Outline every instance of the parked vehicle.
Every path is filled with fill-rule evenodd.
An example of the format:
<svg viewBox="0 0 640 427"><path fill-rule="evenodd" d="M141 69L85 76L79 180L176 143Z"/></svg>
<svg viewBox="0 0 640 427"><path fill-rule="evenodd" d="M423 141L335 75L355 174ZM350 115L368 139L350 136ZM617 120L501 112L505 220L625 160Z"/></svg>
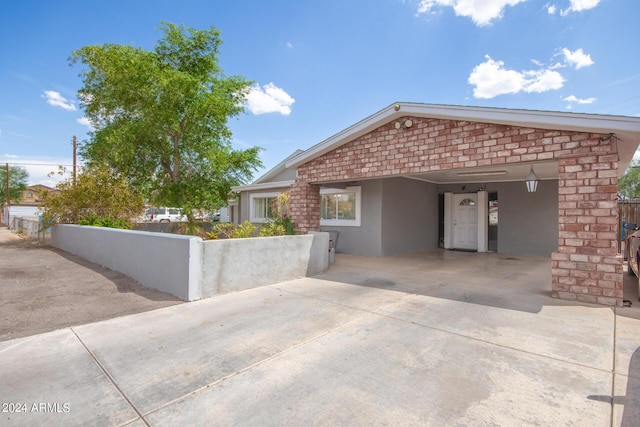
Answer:
<svg viewBox="0 0 640 427"><path fill-rule="evenodd" d="M151 222L165 223L174 222L183 222L187 221L187 217L183 214L181 209L177 208L167 207L152 207L147 210L145 214L145 220Z"/></svg>
<svg viewBox="0 0 640 427"><path fill-rule="evenodd" d="M638 267L640 255L639 251L640 249L640 231L636 230L635 224L626 224L625 227L626 234L625 243L625 258L628 264L628 270L629 274L639 275L639 267Z"/></svg>

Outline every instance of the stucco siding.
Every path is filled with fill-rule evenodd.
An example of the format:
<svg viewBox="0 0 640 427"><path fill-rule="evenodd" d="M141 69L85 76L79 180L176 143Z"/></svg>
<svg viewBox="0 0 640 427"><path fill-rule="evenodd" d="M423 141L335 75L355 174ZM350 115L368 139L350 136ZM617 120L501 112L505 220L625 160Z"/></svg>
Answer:
<svg viewBox="0 0 640 427"><path fill-rule="evenodd" d="M362 187L361 194L362 200L361 209L362 207L361 227L341 226L321 226L321 231L338 231L338 244L336 248L336 252L346 253L363 256L382 256L381 235L382 205L383 196L382 191L383 187L382 180L370 180L354 184Z"/></svg>
<svg viewBox="0 0 640 427"><path fill-rule="evenodd" d="M422 250L434 249L438 248L438 192L437 185L421 181L404 178L393 178L383 180L382 227L382 256L414 252Z"/></svg>
<svg viewBox="0 0 640 427"><path fill-rule="evenodd" d="M558 180L540 182L536 193L527 193L522 182L492 184L492 188L496 186L498 193L498 218L498 253L544 256L549 256L558 249Z"/></svg>

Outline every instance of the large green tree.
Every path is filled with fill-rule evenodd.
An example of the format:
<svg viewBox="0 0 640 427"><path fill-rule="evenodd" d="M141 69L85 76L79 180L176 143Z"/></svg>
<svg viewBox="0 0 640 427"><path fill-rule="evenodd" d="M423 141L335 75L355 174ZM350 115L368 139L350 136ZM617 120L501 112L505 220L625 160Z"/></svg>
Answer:
<svg viewBox="0 0 640 427"><path fill-rule="evenodd" d="M79 98L86 115L95 129L79 150L84 160L104 162L128 179L131 186L157 204L184 208L191 219L190 211L196 209L214 209L226 204L232 186L246 183L261 164L258 147L235 151L231 144L231 132L227 125L228 119L240 114L251 83L240 76L225 76L218 62L219 47L222 41L218 29L199 30L169 23L162 23L163 36L152 51L130 46L111 44L84 47L72 53L71 64L81 63L85 65L80 74L84 86L79 90Z"/></svg>
<svg viewBox="0 0 640 427"><path fill-rule="evenodd" d="M640 166L634 162L625 172L625 174L619 179L618 184L618 192L623 198L628 199L640 199Z"/></svg>
<svg viewBox="0 0 640 427"><path fill-rule="evenodd" d="M21 200L23 195L23 191L26 190L28 183L28 173L25 168L18 166L9 166L9 174L8 178L9 186L9 195L12 203L19 203ZM4 206L6 203L6 193L7 185L6 167L3 166L1 176L4 178L1 180L2 184L0 190L0 206Z"/></svg>

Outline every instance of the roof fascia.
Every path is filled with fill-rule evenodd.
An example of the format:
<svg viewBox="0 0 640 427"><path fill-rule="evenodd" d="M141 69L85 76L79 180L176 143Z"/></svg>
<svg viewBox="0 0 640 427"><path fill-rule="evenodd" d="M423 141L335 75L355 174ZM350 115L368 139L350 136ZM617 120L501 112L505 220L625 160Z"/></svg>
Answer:
<svg viewBox="0 0 640 427"><path fill-rule="evenodd" d="M294 184L296 180L287 180L285 181L268 182L262 183L257 183L241 186L236 186L232 187L232 190L237 193L247 191L263 190L267 190L277 188L285 188L290 186Z"/></svg>

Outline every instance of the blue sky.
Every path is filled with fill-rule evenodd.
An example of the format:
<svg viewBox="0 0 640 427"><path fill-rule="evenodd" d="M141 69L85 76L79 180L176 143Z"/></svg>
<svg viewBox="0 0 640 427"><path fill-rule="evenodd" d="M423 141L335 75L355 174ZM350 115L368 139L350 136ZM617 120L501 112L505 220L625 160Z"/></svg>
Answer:
<svg viewBox="0 0 640 427"><path fill-rule="evenodd" d="M110 43L127 44L151 50L160 36L161 20L202 29L214 26L222 32L220 62L226 75L241 75L255 83L246 105L246 113L230 122L236 148L260 145L265 168L255 174L256 178L295 150L306 149L396 101L594 113L633 116L640 116L640 57L637 42L640 38L640 1L634 0L309 0L302 1L262 0L206 1L184 0L112 0L108 2L26 0L2 3L0 13L0 163L22 164L29 170L31 183L55 184L46 173L72 163L72 136L86 141L88 130L76 94L81 85L79 65L71 67L67 61L72 51L86 45Z"/></svg>

